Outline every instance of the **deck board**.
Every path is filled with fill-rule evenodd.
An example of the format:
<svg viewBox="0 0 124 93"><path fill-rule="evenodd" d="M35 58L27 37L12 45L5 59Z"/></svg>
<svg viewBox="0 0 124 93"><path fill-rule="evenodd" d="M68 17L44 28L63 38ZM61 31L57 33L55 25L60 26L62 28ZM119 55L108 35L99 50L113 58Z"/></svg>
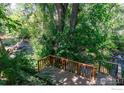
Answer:
<svg viewBox="0 0 124 93"><path fill-rule="evenodd" d="M52 79L52 81L53 79L57 86L58 85L92 85L93 83L94 82L90 81L87 79L74 73L68 72L69 71L64 71L64 70L53 67L48 67L44 69L37 74L40 78L44 78L48 77Z"/></svg>
<svg viewBox="0 0 124 93"><path fill-rule="evenodd" d="M44 69L38 73L37 74L38 77L43 79L47 77L48 79L49 77L49 79L54 81L55 85L102 85L101 83L101 79L105 80L103 79L106 79L107 80L105 85L116 85L116 83L111 81L116 80L112 77L104 74L99 73L99 75L98 73L95 81L92 80L90 81L84 77L77 75L77 74L62 70L63 69L59 69L54 67L48 67Z"/></svg>

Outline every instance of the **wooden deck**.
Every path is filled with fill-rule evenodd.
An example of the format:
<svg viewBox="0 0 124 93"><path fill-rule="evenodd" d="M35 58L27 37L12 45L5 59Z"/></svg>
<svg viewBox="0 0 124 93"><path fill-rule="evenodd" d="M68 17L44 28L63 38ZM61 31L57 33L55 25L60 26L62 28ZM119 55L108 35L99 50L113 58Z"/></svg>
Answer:
<svg viewBox="0 0 124 93"><path fill-rule="evenodd" d="M55 67L60 69L64 69L62 70L70 72L77 74L78 75L80 75L90 80L94 79L95 81L96 75L96 70L95 66L94 66L90 64L86 64L79 62L67 59L62 57L52 56L51 55L46 57L45 57L38 61L38 71L40 71L49 66Z"/></svg>
<svg viewBox="0 0 124 93"><path fill-rule="evenodd" d="M52 81L53 83L53 85L116 85L115 79L111 76L104 74L100 74L102 73L97 74L96 79L94 80L89 80L85 77L78 75L75 73L70 72L62 70L63 69L59 69L54 67L48 67L44 69L37 74L38 77L45 80L47 79L48 81Z"/></svg>
<svg viewBox="0 0 124 93"><path fill-rule="evenodd" d="M64 71L64 70L53 67L48 67L44 69L37 74L38 77L42 79L50 78L48 79L53 81L52 82L56 85L92 85L97 83L93 80L89 80L84 77L81 76L76 74L77 73L67 72L69 71Z"/></svg>
<svg viewBox="0 0 124 93"><path fill-rule="evenodd" d="M116 84L115 79L111 76L107 74L97 73L96 72L96 67L90 64L85 64L80 62L74 61L61 57L51 56L52 55L45 57L39 60L38 63L38 72L37 76L40 78L45 79L47 79L54 82L55 85L114 85Z"/></svg>

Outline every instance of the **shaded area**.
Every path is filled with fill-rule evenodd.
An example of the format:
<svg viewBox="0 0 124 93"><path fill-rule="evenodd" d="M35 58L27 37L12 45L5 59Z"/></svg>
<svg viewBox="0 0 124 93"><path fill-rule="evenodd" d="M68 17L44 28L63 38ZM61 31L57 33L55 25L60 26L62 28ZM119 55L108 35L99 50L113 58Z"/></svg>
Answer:
<svg viewBox="0 0 124 93"><path fill-rule="evenodd" d="M49 78L46 80L50 80L54 83L52 84L61 85L92 85L96 82L93 81L90 81L87 79L74 73L73 73L66 71L53 67L48 67L44 69L36 75L39 76L37 77L44 79Z"/></svg>
<svg viewBox="0 0 124 93"><path fill-rule="evenodd" d="M98 73L96 79L97 80L92 81L94 80L89 80L84 77L78 75L67 71L61 70L57 68L53 67L48 67L44 69L36 75L38 76L38 77L42 79L46 79L47 77L47 80L53 82L50 84L61 85L116 85L116 79L110 75L106 74Z"/></svg>

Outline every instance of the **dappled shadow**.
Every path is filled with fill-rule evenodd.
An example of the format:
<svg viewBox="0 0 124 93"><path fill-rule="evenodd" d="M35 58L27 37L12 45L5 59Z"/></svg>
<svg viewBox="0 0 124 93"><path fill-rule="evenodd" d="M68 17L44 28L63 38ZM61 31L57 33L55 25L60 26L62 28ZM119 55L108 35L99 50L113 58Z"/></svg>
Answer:
<svg viewBox="0 0 124 93"><path fill-rule="evenodd" d="M109 74L97 73L96 84L97 85L116 85L116 79L110 75Z"/></svg>
<svg viewBox="0 0 124 93"><path fill-rule="evenodd" d="M44 69L37 74L37 76L43 79L50 78L50 80L54 81L54 84L57 85L116 85L116 79L110 75L101 73L97 73L96 80L89 80L84 77L81 76L74 73L68 72L69 71L64 71L64 70L53 67L48 67Z"/></svg>
<svg viewBox="0 0 124 93"><path fill-rule="evenodd" d="M47 75L54 81L56 85L91 85L95 84L95 81L90 81L87 79L74 73L73 73L66 71L53 67L48 67L42 70L42 71L37 74L40 78L47 78L43 76L45 75L46 76Z"/></svg>

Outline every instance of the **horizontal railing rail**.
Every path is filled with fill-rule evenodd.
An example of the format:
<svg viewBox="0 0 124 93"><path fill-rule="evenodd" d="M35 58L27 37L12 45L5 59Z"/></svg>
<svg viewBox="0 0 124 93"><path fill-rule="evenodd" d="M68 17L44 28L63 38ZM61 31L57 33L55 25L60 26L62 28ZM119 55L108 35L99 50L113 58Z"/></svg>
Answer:
<svg viewBox="0 0 124 93"><path fill-rule="evenodd" d="M96 76L96 69L93 65L81 63L81 62L71 60L67 59L68 58L54 56L50 55L50 56L45 57L39 60L38 61L38 71L40 71L45 68L49 66L51 66L59 68L64 70L67 71L74 73L75 73L84 77L90 80L93 79L95 80Z"/></svg>

